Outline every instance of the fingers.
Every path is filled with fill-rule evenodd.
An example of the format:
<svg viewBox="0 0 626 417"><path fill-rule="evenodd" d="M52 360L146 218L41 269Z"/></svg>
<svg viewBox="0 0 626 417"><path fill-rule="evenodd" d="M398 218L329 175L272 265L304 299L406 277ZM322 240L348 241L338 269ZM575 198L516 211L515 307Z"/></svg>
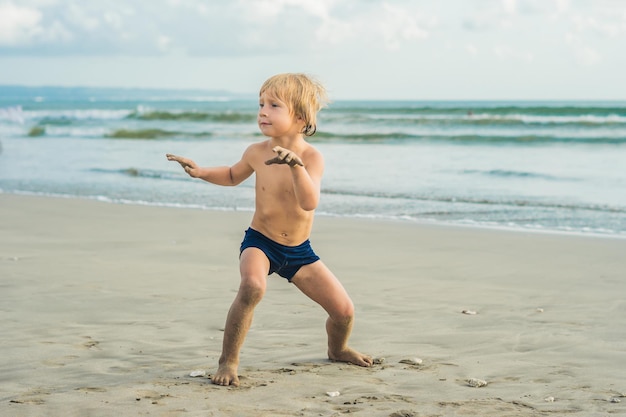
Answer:
<svg viewBox="0 0 626 417"><path fill-rule="evenodd" d="M273 152L277 153L277 156L271 159L266 161L266 165L277 164L287 164L291 167L295 167L296 165L303 166L304 165L300 158L291 151L281 147L277 146L272 149Z"/></svg>
<svg viewBox="0 0 626 417"><path fill-rule="evenodd" d="M285 164L286 162L279 157L278 156L266 161L265 162L266 165L279 164Z"/></svg>
<svg viewBox="0 0 626 417"><path fill-rule="evenodd" d="M182 165L186 164L185 158L172 154L166 154L167 159L170 161L174 161L179 163Z"/></svg>
<svg viewBox="0 0 626 417"><path fill-rule="evenodd" d="M171 154L166 154L166 156L169 161L173 161L177 162L184 168L189 167L194 168L194 162L186 158Z"/></svg>
<svg viewBox="0 0 626 417"><path fill-rule="evenodd" d="M266 165L279 164L286 164L290 166L291 167L295 167L296 165L303 166L304 166L302 162L298 159L290 159L290 161L287 161L287 158L283 159L278 156L266 161L265 162Z"/></svg>
<svg viewBox="0 0 626 417"><path fill-rule="evenodd" d="M198 172L194 171L197 167L194 161L176 155L170 154L166 154L166 156L169 161L173 161L178 162L185 172L192 177L195 178L198 176Z"/></svg>

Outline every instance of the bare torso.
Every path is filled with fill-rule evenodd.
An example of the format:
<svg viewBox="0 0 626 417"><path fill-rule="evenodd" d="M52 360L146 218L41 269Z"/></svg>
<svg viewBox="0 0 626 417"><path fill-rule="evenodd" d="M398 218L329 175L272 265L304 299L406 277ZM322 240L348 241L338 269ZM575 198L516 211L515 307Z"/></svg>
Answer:
<svg viewBox="0 0 626 417"><path fill-rule="evenodd" d="M278 243L288 246L296 246L308 239L311 232L314 215L314 210L307 211L301 208L295 194L293 177L291 171L293 169L306 169L302 167L291 168L287 165L266 165L265 161L274 157L270 140L251 145L246 158L256 174L256 195L255 212L251 223L251 227ZM306 167L307 163L307 156L318 152L307 143L303 141L301 145L292 150L300 156Z"/></svg>

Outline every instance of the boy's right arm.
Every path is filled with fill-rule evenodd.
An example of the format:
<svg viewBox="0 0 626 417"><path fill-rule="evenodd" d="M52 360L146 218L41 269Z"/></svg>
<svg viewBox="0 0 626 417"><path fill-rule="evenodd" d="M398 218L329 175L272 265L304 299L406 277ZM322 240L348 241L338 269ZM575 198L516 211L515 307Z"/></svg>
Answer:
<svg viewBox="0 0 626 417"><path fill-rule="evenodd" d="M172 154L166 154L167 160L178 162L183 168L187 174L194 178L198 178L217 185L230 186L234 186L239 184L249 177L254 172L249 164L242 159L231 167L226 166L218 167L199 167L193 160Z"/></svg>

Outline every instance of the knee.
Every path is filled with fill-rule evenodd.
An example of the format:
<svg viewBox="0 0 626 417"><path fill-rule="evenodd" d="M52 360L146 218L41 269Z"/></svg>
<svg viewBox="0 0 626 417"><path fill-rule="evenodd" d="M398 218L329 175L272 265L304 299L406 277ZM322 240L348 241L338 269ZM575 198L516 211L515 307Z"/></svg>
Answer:
<svg viewBox="0 0 626 417"><path fill-rule="evenodd" d="M332 320L339 323L350 323L354 318L354 312L355 312L353 303L351 301L347 301L347 302L337 308L331 315Z"/></svg>
<svg viewBox="0 0 626 417"><path fill-rule="evenodd" d="M239 290L238 295L239 300L243 303L250 306L254 306L260 302L264 295L266 287L265 283L256 281L248 280L242 280Z"/></svg>

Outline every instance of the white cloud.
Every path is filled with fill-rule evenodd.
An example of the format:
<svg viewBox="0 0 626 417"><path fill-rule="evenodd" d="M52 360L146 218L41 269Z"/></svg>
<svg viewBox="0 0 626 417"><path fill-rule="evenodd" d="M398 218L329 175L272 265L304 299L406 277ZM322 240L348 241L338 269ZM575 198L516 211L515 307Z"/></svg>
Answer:
<svg viewBox="0 0 626 417"><path fill-rule="evenodd" d="M626 33L626 29L623 23L616 20L615 21L605 20L601 22L595 18L590 16L574 15L571 20L575 30L581 32L591 31L606 37L616 37L622 34Z"/></svg>
<svg viewBox="0 0 626 417"><path fill-rule="evenodd" d="M601 57L599 53L595 50L589 47L585 46L580 48L576 50L576 55L578 62L584 66L594 66L601 61Z"/></svg>
<svg viewBox="0 0 626 417"><path fill-rule="evenodd" d="M258 79L277 71L308 71L330 81L330 87L346 96L429 97L499 97L519 93L526 97L557 96L556 85L545 80L558 78L564 96L579 94L578 86L588 83L590 65L597 80L606 80L608 95L599 88L593 92L599 96L616 96L626 65L626 0L229 0L0 0L0 80L4 83L114 84L224 88L236 90L256 88ZM540 71L529 71L530 64ZM472 79L472 83L454 81Z"/></svg>
<svg viewBox="0 0 626 417"><path fill-rule="evenodd" d="M72 2L66 9L66 14L70 23L74 26L89 32L94 32L100 28L100 22L99 18L83 8L83 4L80 6Z"/></svg>
<svg viewBox="0 0 626 417"><path fill-rule="evenodd" d="M471 44L467 44L465 48L465 49L469 55L474 56L475 56L479 53L478 49L475 45Z"/></svg>
<svg viewBox="0 0 626 417"><path fill-rule="evenodd" d="M349 41L357 36L355 25L349 22L330 18L323 21L315 32L315 38L325 45L338 45Z"/></svg>
<svg viewBox="0 0 626 417"><path fill-rule="evenodd" d="M500 59L516 61L526 63L532 63L534 60L534 56L531 52L525 51L521 51L507 45L497 45L493 48L493 52L496 57Z"/></svg>
<svg viewBox="0 0 626 417"><path fill-rule="evenodd" d="M239 0L238 6L247 17L256 20L260 18L275 17L285 12L286 8L296 8L310 15L322 18L328 18L330 9L336 1L334 0Z"/></svg>
<svg viewBox="0 0 626 417"><path fill-rule="evenodd" d="M406 41L416 40L428 38L430 34L427 25L434 26L437 22L433 19L429 21L417 12L403 7L395 6L385 2L383 5L383 14L379 19L378 25L380 32L384 38L386 46L390 49L398 49Z"/></svg>
<svg viewBox="0 0 626 417"><path fill-rule="evenodd" d="M505 12L509 14L515 14L517 11L517 1L515 0L502 0L502 6Z"/></svg>
<svg viewBox="0 0 626 417"><path fill-rule="evenodd" d="M116 30L119 30L123 28L123 24L124 20L122 16L119 14L115 12L110 11L106 11L103 16L103 20L112 28Z"/></svg>
<svg viewBox="0 0 626 417"><path fill-rule="evenodd" d="M165 52L166 52L170 49L172 41L168 36L162 35L157 38L157 45L159 49Z"/></svg>
<svg viewBox="0 0 626 417"><path fill-rule="evenodd" d="M40 24L42 17L41 13L37 10L32 8L16 6L11 2L0 3L0 45L6 45L11 46L27 44L33 40L42 31Z"/></svg>
<svg viewBox="0 0 626 417"><path fill-rule="evenodd" d="M429 38L438 25L438 16L424 12L426 5L405 0L370 1L356 0L240 0L229 2L198 0L138 0L128 3L123 0L91 0L85 3L74 0L21 0L22 7L7 4L21 13L21 19L10 19L9 24L1 24L3 41L0 45L2 54L37 55L157 55L181 46L191 55L204 56L292 53L307 50L319 51L326 47L350 48L350 43L367 45L370 50L378 48L396 50L408 44ZM28 48L18 48L18 38L29 41ZM163 33L167 34L168 41L156 41Z"/></svg>

